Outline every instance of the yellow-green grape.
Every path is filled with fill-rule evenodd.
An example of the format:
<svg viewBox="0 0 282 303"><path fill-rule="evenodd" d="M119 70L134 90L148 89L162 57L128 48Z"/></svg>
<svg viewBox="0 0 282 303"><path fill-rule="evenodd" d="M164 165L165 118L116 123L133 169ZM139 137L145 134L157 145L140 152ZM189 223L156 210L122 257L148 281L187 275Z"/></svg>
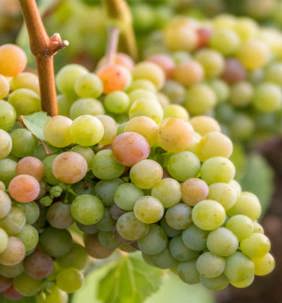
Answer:
<svg viewBox="0 0 282 303"><path fill-rule="evenodd" d="M258 26L256 22L253 19L245 17L239 17L241 18L237 18L236 23L235 21L234 29L239 37L241 41L247 41L255 38L258 32Z"/></svg>
<svg viewBox="0 0 282 303"><path fill-rule="evenodd" d="M30 131L24 128L16 128L18 129L14 129L11 133L12 143L12 155L19 157L29 156L32 155L36 147L37 143L36 139Z"/></svg>
<svg viewBox="0 0 282 303"><path fill-rule="evenodd" d="M59 115L68 116L69 116L71 105L72 107L73 100L64 95L60 95L56 97L58 98L57 99Z"/></svg>
<svg viewBox="0 0 282 303"><path fill-rule="evenodd" d="M154 92L147 90L141 89L137 89L132 91L128 94L130 101L131 106L135 101L136 101L140 99L148 99L154 101L152 100L159 102L158 99L157 94Z"/></svg>
<svg viewBox="0 0 282 303"><path fill-rule="evenodd" d="M165 76L163 71L158 65L151 62L142 62L134 66L132 72L133 78L134 80L143 79L149 80L155 85L157 89L159 89L163 87L165 80Z"/></svg>
<svg viewBox="0 0 282 303"><path fill-rule="evenodd" d="M12 90L16 90L22 88L24 88L32 90L38 94L40 93L39 82L38 76L32 73L28 72L22 72L11 79L10 85Z"/></svg>
<svg viewBox="0 0 282 303"><path fill-rule="evenodd" d="M234 188L230 185L226 183L215 183L209 186L209 191L208 198L214 200L218 202L227 210L233 207L237 200L238 196L238 194Z"/></svg>
<svg viewBox="0 0 282 303"><path fill-rule="evenodd" d="M158 141L158 145L166 151L171 152L179 152L184 151L188 149L192 142L193 134L193 129L190 123L182 119L172 118L166 118L160 126L159 130Z"/></svg>
<svg viewBox="0 0 282 303"><path fill-rule="evenodd" d="M141 89L144 90L154 92L156 92L156 88L152 81L145 79L139 79L137 80L133 80L131 84L128 88L127 91L130 92Z"/></svg>
<svg viewBox="0 0 282 303"><path fill-rule="evenodd" d="M77 95L82 98L96 98L100 96L103 92L103 84L101 80L97 75L90 73L85 73L87 74L82 74L75 82L75 84L74 89Z"/></svg>
<svg viewBox="0 0 282 303"><path fill-rule="evenodd" d="M92 146L100 142L104 135L104 128L102 122L97 118L93 116L89 115L83 115L78 117L73 121L73 122L70 128L71 137L73 142L82 146Z"/></svg>
<svg viewBox="0 0 282 303"><path fill-rule="evenodd" d="M11 200L9 196L4 190L0 190L0 205L1 203L0 212L0 219L2 219L8 215L11 210L12 201Z"/></svg>
<svg viewBox="0 0 282 303"><path fill-rule="evenodd" d="M12 139L10 135L4 130L0 129L0 159L6 158L10 153L12 150Z"/></svg>
<svg viewBox="0 0 282 303"><path fill-rule="evenodd" d="M208 197L209 189L208 185L202 180L198 178L190 178L181 184L181 193L183 202L190 206L194 206L199 202L206 199Z"/></svg>
<svg viewBox="0 0 282 303"><path fill-rule="evenodd" d="M173 79L185 86L190 86L199 83L203 81L204 75L204 71L202 65L196 61L192 60L189 60L189 61L176 65L174 69L173 70Z"/></svg>
<svg viewBox="0 0 282 303"><path fill-rule="evenodd" d="M270 241L264 234L258 233L253 233L252 235L247 238L243 239L240 244L240 248L242 252L246 255L251 258L262 257L267 254L270 250L271 246Z"/></svg>
<svg viewBox="0 0 282 303"><path fill-rule="evenodd" d="M130 100L128 95L125 92L121 91L116 91L111 93L110 93L105 97L104 101L104 105L107 111L114 114L119 114L126 113L128 110L130 104Z"/></svg>
<svg viewBox="0 0 282 303"><path fill-rule="evenodd" d="M169 104L170 106L170 101L168 97L163 93L162 92L158 92L157 95L158 100L163 109L165 109Z"/></svg>
<svg viewBox="0 0 282 303"><path fill-rule="evenodd" d="M257 220L260 217L261 213L261 205L257 196L252 193L248 192L242 192L239 196L234 206L229 210L228 211L228 215L231 216L240 214L243 215L247 216L253 220Z"/></svg>
<svg viewBox="0 0 282 303"><path fill-rule="evenodd" d="M68 293L72 293L76 291L81 288L83 281L83 274L78 270L74 268L68 268L60 271L59 272L56 278L56 284L59 288Z"/></svg>
<svg viewBox="0 0 282 303"><path fill-rule="evenodd" d="M211 37L211 39L210 43L211 47L215 49L221 53L227 56L227 55L231 55L235 53L239 48L241 43L239 38L235 31L225 28L221 28L223 29L215 29Z"/></svg>
<svg viewBox="0 0 282 303"><path fill-rule="evenodd" d="M8 245L8 236L7 232L4 229L0 228L0 254L5 251Z"/></svg>
<svg viewBox="0 0 282 303"><path fill-rule="evenodd" d="M263 276L267 275L273 271L275 267L275 260L273 256L269 253L267 253L267 254L261 257L252 258L252 260L255 266L255 275L259 276Z"/></svg>
<svg viewBox="0 0 282 303"><path fill-rule="evenodd" d="M30 297L35 295L41 290L42 286L42 281L33 279L34 278L29 277L26 273L23 273L17 277L13 280L13 285L16 291L18 291L21 295Z"/></svg>
<svg viewBox="0 0 282 303"><path fill-rule="evenodd" d="M201 276L207 278L215 278L220 276L223 274L225 266L225 262L224 258L214 255L210 252L206 252L201 255L198 258L196 262L196 267Z"/></svg>
<svg viewBox="0 0 282 303"><path fill-rule="evenodd" d="M251 84L251 83L244 81L236 83L231 87L230 95L230 99L231 103L232 104L236 107L245 107L249 105L254 95L254 90L252 85Z"/></svg>
<svg viewBox="0 0 282 303"><path fill-rule="evenodd" d="M216 101L216 96L214 92L208 85L204 84L197 84L188 89L185 99L184 105L188 111L191 115L200 115L205 114L211 111L215 105L217 100Z"/></svg>
<svg viewBox="0 0 282 303"><path fill-rule="evenodd" d="M215 93L217 98L217 102L224 102L229 99L230 94L230 90L229 86L225 81L218 79L213 79L213 80L209 82L210 87L212 88Z"/></svg>
<svg viewBox="0 0 282 303"><path fill-rule="evenodd" d="M266 44L262 41L256 40L251 40L246 42L241 46L241 47L238 53L238 57L241 63L249 70L254 70L260 68L261 68L267 64L270 59L271 55L270 50Z"/></svg>
<svg viewBox="0 0 282 303"><path fill-rule="evenodd" d="M155 185L159 183L163 176L163 170L161 166L158 162L148 159L144 159L146 160L142 160L130 168L130 176L131 180L134 184L140 188L145 189L150 189L154 187Z"/></svg>
<svg viewBox="0 0 282 303"><path fill-rule="evenodd" d="M56 286L52 286L49 290L44 301L44 303L67 303L68 301L68 297L67 293L62 290Z"/></svg>
<svg viewBox="0 0 282 303"><path fill-rule="evenodd" d="M0 259L1 265L9 266L13 266L21 263L25 257L25 247L22 241L16 237L9 237L8 240L7 248L0 254Z"/></svg>
<svg viewBox="0 0 282 303"><path fill-rule="evenodd" d="M13 106L9 103L5 101L0 100L0 128L4 130L8 131L12 129L16 121L16 112Z"/></svg>
<svg viewBox="0 0 282 303"><path fill-rule="evenodd" d="M280 62L274 62L266 68L265 73L265 80L268 82L276 84L282 86L282 63Z"/></svg>
<svg viewBox="0 0 282 303"><path fill-rule="evenodd" d="M164 214L164 207L161 202L157 199L151 196L144 196L137 199L134 206L134 213L137 219L142 222L148 224L156 223L156 222L160 221Z"/></svg>
<svg viewBox="0 0 282 303"><path fill-rule="evenodd" d="M254 233L260 233L264 234L264 230L263 226L259 223L255 221L254 224Z"/></svg>
<svg viewBox="0 0 282 303"><path fill-rule="evenodd" d="M216 16L213 20L213 27L217 29L223 28L232 29L235 27L236 22L236 18L232 15L230 15L226 13Z"/></svg>
<svg viewBox="0 0 282 303"><path fill-rule="evenodd" d="M179 203L167 209L165 216L165 220L169 227L170 227L176 230L183 230L187 228L192 223L191 212L191 208L187 205L183 203Z"/></svg>
<svg viewBox="0 0 282 303"><path fill-rule="evenodd" d="M57 147L65 147L71 144L72 142L72 138L70 128L71 130L72 120L64 116L62 116L58 115L50 118L44 127L44 136L46 141L51 145Z"/></svg>
<svg viewBox="0 0 282 303"><path fill-rule="evenodd" d="M4 76L0 74L0 99L4 99L9 93L10 88L9 81Z"/></svg>
<svg viewBox="0 0 282 303"><path fill-rule="evenodd" d="M78 153L84 157L87 162L89 168L92 162L93 158L95 154L93 150L89 147L83 147L79 145L77 145L73 147L72 146L71 151Z"/></svg>
<svg viewBox="0 0 282 303"><path fill-rule="evenodd" d="M166 106L165 105L164 112L164 118L169 118L171 117L186 120L184 121L188 121L189 117L189 115L185 108L180 105L176 104L170 104Z"/></svg>
<svg viewBox="0 0 282 303"><path fill-rule="evenodd" d="M241 113L235 115L234 119L231 123L230 128L230 132L233 138L237 139L242 140L242 141L247 140L251 137L255 130L255 124L252 118L246 114Z"/></svg>
<svg viewBox="0 0 282 303"><path fill-rule="evenodd" d="M235 190L238 196L239 196L239 195L242 191L241 185L240 185L238 181L234 180L231 180L228 184Z"/></svg>
<svg viewBox="0 0 282 303"><path fill-rule="evenodd" d="M195 261L189 261L191 262L179 263L179 265L177 267L177 272L179 276L185 283L192 284L198 284L200 281L200 276L197 270Z"/></svg>
<svg viewBox="0 0 282 303"><path fill-rule="evenodd" d="M216 201L212 200L203 200L196 204L192 211L192 219L194 224L203 230L205 230L209 231L214 230L219 227L224 223L226 216L225 211L222 205Z"/></svg>
<svg viewBox="0 0 282 303"><path fill-rule="evenodd" d="M113 118L107 115L99 115L95 117L100 120L100 121L103 125L104 129L104 134L102 138L99 142L99 144L103 145L107 145L112 143L113 140L117 134L117 130L118 128L117 124Z"/></svg>
<svg viewBox="0 0 282 303"><path fill-rule="evenodd" d="M227 221L225 226L233 232L240 241L245 238L248 238L254 231L254 222L248 217L244 215L232 215Z"/></svg>
<svg viewBox="0 0 282 303"><path fill-rule="evenodd" d="M214 118L206 116L196 116L191 119L190 122L193 127L194 130L202 136L214 131L219 132L221 131L220 125L219 124Z"/></svg>
<svg viewBox="0 0 282 303"><path fill-rule="evenodd" d="M104 114L104 110L103 106L101 102L95 99L89 98L85 98L87 99L79 99L72 104L70 110L70 116L73 120L74 119L82 115L97 115Z"/></svg>
<svg viewBox="0 0 282 303"><path fill-rule="evenodd" d="M214 291L219 291L224 289L228 287L229 283L228 279L222 274L221 276L214 278L209 278L201 277L200 280L201 284L208 289Z"/></svg>

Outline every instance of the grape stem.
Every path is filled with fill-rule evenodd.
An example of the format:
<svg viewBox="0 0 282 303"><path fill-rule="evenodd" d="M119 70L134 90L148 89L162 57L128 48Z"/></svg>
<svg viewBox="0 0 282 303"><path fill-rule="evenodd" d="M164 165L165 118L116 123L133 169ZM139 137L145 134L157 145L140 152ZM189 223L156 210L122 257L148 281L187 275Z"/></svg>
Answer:
<svg viewBox="0 0 282 303"><path fill-rule="evenodd" d="M44 26L35 0L19 0L29 35L31 50L36 59L39 78L42 109L52 116L58 115L58 109L56 97L56 91L54 69L54 56L56 52L69 45L68 41L63 41L58 33L56 33L49 37Z"/></svg>
<svg viewBox="0 0 282 303"><path fill-rule="evenodd" d="M109 65L114 63L115 61L115 56L117 52L119 40L119 34L120 32L118 28L116 27L109 27L108 34L108 40L106 54L106 65Z"/></svg>

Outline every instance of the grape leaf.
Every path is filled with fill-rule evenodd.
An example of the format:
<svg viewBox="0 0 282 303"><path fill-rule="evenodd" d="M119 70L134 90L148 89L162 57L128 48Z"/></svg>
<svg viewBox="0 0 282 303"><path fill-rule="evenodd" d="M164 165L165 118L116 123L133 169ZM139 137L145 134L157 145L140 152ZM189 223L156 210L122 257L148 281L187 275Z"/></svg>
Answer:
<svg viewBox="0 0 282 303"><path fill-rule="evenodd" d="M44 126L47 122L49 118L45 112L38 112L33 114L25 116L22 116L22 120L26 128L30 130L33 134L35 136L39 139L42 140L44 140L44 136L43 129Z"/></svg>

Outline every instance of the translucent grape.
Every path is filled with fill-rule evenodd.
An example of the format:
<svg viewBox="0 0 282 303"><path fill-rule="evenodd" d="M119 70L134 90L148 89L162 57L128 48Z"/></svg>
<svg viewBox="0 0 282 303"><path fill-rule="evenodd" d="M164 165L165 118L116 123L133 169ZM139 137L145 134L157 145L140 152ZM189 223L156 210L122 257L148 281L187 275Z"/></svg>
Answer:
<svg viewBox="0 0 282 303"><path fill-rule="evenodd" d="M9 103L5 101L0 100L0 128L4 130L8 131L12 129L16 121L16 112L13 106Z"/></svg>
<svg viewBox="0 0 282 303"><path fill-rule="evenodd" d="M198 178L192 178L187 180L181 184L181 195L183 202L190 206L194 206L195 205L199 202L206 199L208 197L209 189L208 185L202 180Z"/></svg>
<svg viewBox="0 0 282 303"><path fill-rule="evenodd" d="M19 160L17 164L16 171L17 175L20 175L25 174L30 175L34 177L39 181L43 178L44 172L44 166L42 162L38 159L34 157L28 156L30 157L25 157Z"/></svg>
<svg viewBox="0 0 282 303"><path fill-rule="evenodd" d="M24 244L25 248L27 254L31 253L36 247L39 241L39 235L37 229L31 225L25 225L21 231L17 236Z"/></svg>
<svg viewBox="0 0 282 303"><path fill-rule="evenodd" d="M214 50L210 49L203 49L197 52L195 57L197 61L201 64L204 70L205 76L205 77L209 78L213 78L217 77L223 72L224 68L224 59L222 55L218 52Z"/></svg>
<svg viewBox="0 0 282 303"><path fill-rule="evenodd" d="M178 264L177 268L177 272L179 276L185 283L192 284L196 284L200 282L200 276L197 270L196 266L196 262L192 261L189 262L181 263Z"/></svg>
<svg viewBox="0 0 282 303"><path fill-rule="evenodd" d="M72 99L64 95L58 95L57 98L58 109L59 115L66 116L68 116L70 113L70 109L72 105L73 101Z"/></svg>
<svg viewBox="0 0 282 303"><path fill-rule="evenodd" d="M95 186L95 193L102 201L105 206L111 206L114 202L114 195L118 188L123 182L121 179L112 179L114 180L103 181L99 181Z"/></svg>
<svg viewBox="0 0 282 303"><path fill-rule="evenodd" d="M185 204L183 203L178 203L172 207L167 210L165 214L165 219L167 224L174 229L178 230L182 230L187 228L192 222L191 213L191 208Z"/></svg>
<svg viewBox="0 0 282 303"><path fill-rule="evenodd" d="M238 194L233 187L228 184L224 183L215 183L211 185L210 184L208 198L214 200L218 202L227 210L233 207L237 201L238 195Z"/></svg>
<svg viewBox="0 0 282 303"><path fill-rule="evenodd" d="M19 128L17 129L16 129L11 132L12 144L13 144L12 149L12 155L16 156L17 157L22 157L31 155L33 153L37 143L35 138L32 133L28 130L23 128Z"/></svg>
<svg viewBox="0 0 282 303"><path fill-rule="evenodd" d="M107 111L111 113L118 114L126 113L128 110L130 104L130 100L128 95L125 92L121 91L116 91L111 93L106 96L104 101L104 105Z"/></svg>
<svg viewBox="0 0 282 303"><path fill-rule="evenodd" d="M38 94L40 93L39 82L38 76L34 74L29 72L22 72L14 77L11 81L10 83L12 90L16 90L22 88L26 88L32 90Z"/></svg>
<svg viewBox="0 0 282 303"><path fill-rule="evenodd" d="M56 202L51 205L48 209L47 214L47 219L50 225L53 227L60 229L65 229L69 227L73 222L70 210L70 205L66 204L62 202Z"/></svg>
<svg viewBox="0 0 282 303"><path fill-rule="evenodd" d="M204 71L202 65L196 61L191 60L186 62L185 62L176 66L173 71L173 79L185 86L190 86L199 83L203 80L204 76Z"/></svg>
<svg viewBox="0 0 282 303"><path fill-rule="evenodd" d="M148 224L150 224L158 222L163 217L164 213L164 208L160 201L157 199L151 196L144 196L137 199L134 205L134 213L137 219L142 222Z"/></svg>
<svg viewBox="0 0 282 303"><path fill-rule="evenodd" d="M103 90L103 84L99 77L94 74L90 73L85 73L87 74L82 74L75 82L74 90L79 97L86 98L96 98L100 96L102 94Z"/></svg>
<svg viewBox="0 0 282 303"><path fill-rule="evenodd" d="M253 233L254 229L254 225L252 220L248 217L244 215L235 215L231 217L230 217L226 223L226 227L232 231L237 237L240 240L247 238Z"/></svg>
<svg viewBox="0 0 282 303"><path fill-rule="evenodd" d="M264 276L272 272L275 266L275 260L271 254L269 253L267 253L267 254L261 257L257 257L252 259L253 262L255 266L255 275L260 276Z"/></svg>
<svg viewBox="0 0 282 303"><path fill-rule="evenodd" d="M95 117L98 118L100 120L103 125L104 129L104 134L102 138L98 144L105 145L111 144L113 140L117 134L117 124L113 118L109 116L105 115L99 115Z"/></svg>
<svg viewBox="0 0 282 303"><path fill-rule="evenodd" d="M258 233L254 233L247 238L246 238L241 241L240 246L241 251L247 256L251 258L262 257L267 254L270 250L271 246L270 241L264 234Z"/></svg>
<svg viewBox="0 0 282 303"><path fill-rule="evenodd" d="M170 104L166 106L165 105L164 112L164 118L169 118L171 117L186 120L184 121L188 121L189 117L188 113L185 109L185 108L180 105L176 104Z"/></svg>
<svg viewBox="0 0 282 303"><path fill-rule="evenodd" d="M8 266L13 266L22 262L25 256L25 248L23 242L19 239L15 237L9 237L8 242L7 248L0 254L0 264Z"/></svg>
<svg viewBox="0 0 282 303"><path fill-rule="evenodd" d="M78 270L74 268L66 268L68 269L64 269L59 272L56 278L56 284L59 288L68 293L72 293L76 291L80 288L81 288L83 280L83 274Z"/></svg>
<svg viewBox="0 0 282 303"><path fill-rule="evenodd" d="M9 93L10 88L8 80L2 75L0 75L0 99L4 99Z"/></svg>
<svg viewBox="0 0 282 303"><path fill-rule="evenodd" d="M138 198L142 197L144 194L142 190L137 187L133 184L129 183L124 183L120 185L119 185L114 194L114 201L117 206L122 209L128 211L132 211L135 203L136 202Z"/></svg>
<svg viewBox="0 0 282 303"><path fill-rule="evenodd" d="M0 129L0 159L6 158L10 153L12 150L12 140L9 134L4 130Z"/></svg>
<svg viewBox="0 0 282 303"><path fill-rule="evenodd" d="M182 262L191 261L197 259L198 255L198 252L190 250L190 249L185 246L182 240L181 236L177 236L179 237L175 237L169 241L169 249L172 256L178 261Z"/></svg>
<svg viewBox="0 0 282 303"><path fill-rule="evenodd" d="M80 116L85 115L97 115L104 114L104 108L101 102L98 100L91 98L87 98L83 99L79 99L72 103L71 107L70 108L70 115L71 119L75 119Z"/></svg>

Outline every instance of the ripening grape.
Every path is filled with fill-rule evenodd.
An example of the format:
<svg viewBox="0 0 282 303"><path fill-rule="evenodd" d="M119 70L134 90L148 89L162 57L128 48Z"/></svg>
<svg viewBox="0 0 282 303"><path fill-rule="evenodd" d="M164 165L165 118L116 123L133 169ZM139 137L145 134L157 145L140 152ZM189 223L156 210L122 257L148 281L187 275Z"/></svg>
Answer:
<svg viewBox="0 0 282 303"><path fill-rule="evenodd" d="M11 210L6 217L3 218L0 222L1 227L10 235L18 235L23 229L26 223L26 220L24 212L18 207L16 206L12 206Z"/></svg>
<svg viewBox="0 0 282 303"><path fill-rule="evenodd" d="M155 86L150 80L144 79L140 79L136 80L133 80L131 84L128 88L127 91L129 93L129 97L132 93L134 96L136 91L138 92L142 91L145 95L145 92L149 94L149 93L153 93L154 94L150 94L153 95L155 94L157 90ZM131 98L130 99L132 102Z"/></svg>
<svg viewBox="0 0 282 303"><path fill-rule="evenodd" d="M160 201L157 199L151 196L144 196L137 199L134 205L134 214L138 220L144 223L149 224L155 223L159 221L160 221L164 214L164 208Z"/></svg>
<svg viewBox="0 0 282 303"><path fill-rule="evenodd" d="M185 204L183 203L179 203L175 205L166 210L165 217L166 223L171 227L176 230L181 230L185 229L192 223L191 212L191 208Z"/></svg>
<svg viewBox="0 0 282 303"><path fill-rule="evenodd" d="M0 99L4 99L9 93L9 91L10 89L8 80L4 76L0 74Z"/></svg>
<svg viewBox="0 0 282 303"><path fill-rule="evenodd" d="M51 205L48 209L46 217L48 221L51 226L60 229L65 229L69 227L73 222L73 220L71 214L70 205L62 202L56 202Z"/></svg>
<svg viewBox="0 0 282 303"><path fill-rule="evenodd" d="M6 158L10 153L12 150L12 139L10 135L4 130L0 129L0 159Z"/></svg>
<svg viewBox="0 0 282 303"><path fill-rule="evenodd" d="M32 90L38 94L39 96L40 90L39 85L39 81L38 76L32 73L28 72L22 72L11 79L10 85L12 90L16 90L22 88L26 88Z"/></svg>
<svg viewBox="0 0 282 303"><path fill-rule="evenodd" d="M169 117L175 118L182 119L186 121L188 121L189 117L189 115L185 108L180 105L176 104L170 104L164 107L164 118L171 118Z"/></svg>
<svg viewBox="0 0 282 303"><path fill-rule="evenodd" d="M128 211L132 211L135 203L140 197L144 196L144 195L143 191L131 183L123 183L118 186L114 194L114 198L113 198L115 203L120 209Z"/></svg>
<svg viewBox="0 0 282 303"><path fill-rule="evenodd" d="M114 201L114 195L118 188L123 182L121 179L115 178L112 180L99 181L95 186L95 193L102 201L104 205L109 207L109 206L113 205Z"/></svg>
<svg viewBox="0 0 282 303"><path fill-rule="evenodd" d="M126 113L128 110L130 104L130 100L128 95L125 92L121 91L114 91L106 96L104 100L104 105L107 111L114 114L119 114Z"/></svg>
<svg viewBox="0 0 282 303"><path fill-rule="evenodd" d="M0 268L1 276L8 278L14 278L24 272L24 267L22 262L18 264L12 266L0 265Z"/></svg>
<svg viewBox="0 0 282 303"><path fill-rule="evenodd" d="M113 250L108 248L103 247L99 242L96 235L86 235L84 238L85 248L88 254L89 255L94 258L99 259L101 259L109 257L113 252Z"/></svg>
<svg viewBox="0 0 282 303"><path fill-rule="evenodd" d="M14 129L11 133L12 143L12 155L16 156L17 157L22 157L32 155L37 144L37 142L35 138L32 133L28 130L23 128L16 128L18 129Z"/></svg>
<svg viewBox="0 0 282 303"><path fill-rule="evenodd" d="M72 148L71 147L71 151L78 153L84 157L88 165L88 169L91 164L92 161L95 154L93 150L89 147L83 147L79 145L77 145Z"/></svg>
<svg viewBox="0 0 282 303"><path fill-rule="evenodd" d="M199 256L199 257L196 262L196 267L201 276L207 278L214 278L218 277L222 274L223 274L225 266L225 262L224 258L216 256L209 252L206 252Z"/></svg>
<svg viewBox="0 0 282 303"><path fill-rule="evenodd" d="M38 159L34 157L28 156L30 157L25 157L19 160L17 164L16 171L17 175L20 175L25 174L30 175L34 177L39 181L43 178L44 174L44 167L43 162Z"/></svg>
<svg viewBox="0 0 282 303"><path fill-rule="evenodd" d="M240 40L238 36L235 31L225 28L221 28L223 29L216 28L212 34L210 42L211 47L215 49L224 55L231 55L235 53L236 53L240 46Z"/></svg>
<svg viewBox="0 0 282 303"><path fill-rule="evenodd" d="M222 76L223 80L229 84L234 84L245 80L247 76L246 70L245 68L240 61L234 58L227 58Z"/></svg>
<svg viewBox="0 0 282 303"><path fill-rule="evenodd" d="M66 268L68 269L64 269L59 272L56 278L56 284L59 288L68 293L72 293L81 288L83 280L83 274L78 270L74 268Z"/></svg>
<svg viewBox="0 0 282 303"><path fill-rule="evenodd" d="M177 261L182 262L191 261L197 259L199 253L191 250L185 246L181 237L182 236L177 236L179 237L175 237L169 241L169 250L171 254Z"/></svg>
<svg viewBox="0 0 282 303"><path fill-rule="evenodd" d="M206 116L196 116L191 119L190 122L194 130L198 133L203 136L211 132L220 132L220 126L219 124L214 118Z"/></svg>
<svg viewBox="0 0 282 303"><path fill-rule="evenodd" d="M245 255L251 258L262 257L267 254L270 250L271 246L269 239L263 234L259 233L253 233L253 234L249 236L249 237L242 240L240 244L240 249L244 255Z"/></svg>
<svg viewBox="0 0 282 303"><path fill-rule="evenodd" d="M215 183L211 185L210 184L208 198L214 200L218 202L227 210L233 207L237 201L238 195L236 191L230 184L222 183Z"/></svg>
<svg viewBox="0 0 282 303"><path fill-rule="evenodd" d="M104 114L104 108L100 101L97 100L92 98L86 98L82 99L79 99L72 103L72 104L69 110L70 116L71 119L75 119L80 116L85 115L97 115Z"/></svg>
<svg viewBox="0 0 282 303"><path fill-rule="evenodd" d="M282 84L282 63L280 62L276 62L272 64L271 64L266 68L265 73L265 80L268 82L276 84L281 86Z"/></svg>
<svg viewBox="0 0 282 303"><path fill-rule="evenodd" d="M60 266L67 268L71 267L76 268L79 270L83 270L86 266L87 265L88 257L87 253L84 247L80 245L75 243L72 248L71 251L62 257L58 259L57 260Z"/></svg>
<svg viewBox="0 0 282 303"><path fill-rule="evenodd" d="M225 65L224 59L220 52L210 49L203 49L199 51L198 51L195 56L196 60L201 64L204 70L205 77L210 78L214 78L220 76L224 69L224 63Z"/></svg>
<svg viewBox="0 0 282 303"><path fill-rule="evenodd" d="M71 99L64 95L58 95L57 98L58 109L59 115L66 116L68 116L70 113L70 109L72 105L73 101Z"/></svg>
<svg viewBox="0 0 282 303"><path fill-rule="evenodd" d="M230 88L228 84L222 80L220 79L214 79L209 82L209 84L210 86L216 94L217 102L220 103L227 101L230 95Z"/></svg>
<svg viewBox="0 0 282 303"><path fill-rule="evenodd" d="M16 175L16 167L17 163L13 160L7 158L5 159L0 160L0 180L6 184L8 184L12 178Z"/></svg>
<svg viewBox="0 0 282 303"><path fill-rule="evenodd" d="M162 69L165 74L166 78L170 78L173 72L174 66L175 68L175 64L174 62L170 56L165 54L157 54L149 57L147 60L156 64Z"/></svg>
<svg viewBox="0 0 282 303"><path fill-rule="evenodd" d="M182 239L185 246L194 251L202 251L206 248L206 244L208 233L194 225L192 225L182 232Z"/></svg>
<svg viewBox="0 0 282 303"><path fill-rule="evenodd" d="M67 303L68 301L68 297L67 293L62 290L56 286L54 284L49 290L46 296L44 303Z"/></svg>
<svg viewBox="0 0 282 303"><path fill-rule="evenodd" d="M12 280L8 278L0 276L0 293L3 293L7 290L12 286Z"/></svg>
<svg viewBox="0 0 282 303"><path fill-rule="evenodd" d="M113 118L107 115L99 115L95 117L98 118L103 125L104 129L104 134L102 138L99 142L99 144L103 145L107 145L111 143L117 134L117 124Z"/></svg>
<svg viewBox="0 0 282 303"><path fill-rule="evenodd" d="M0 190L0 219L1 219L7 216L11 209L12 202L8 194L6 194L6 192L2 190Z"/></svg>
<svg viewBox="0 0 282 303"><path fill-rule="evenodd" d="M177 272L179 276L185 283L192 284L198 284L200 281L200 275L196 267L196 263L195 261L191 261L189 262L179 263L177 267Z"/></svg>
<svg viewBox="0 0 282 303"><path fill-rule="evenodd" d="M12 286L6 290L3 294L4 298L9 299L7 300L12 300L17 301L23 299L23 297L20 293L15 290L13 286Z"/></svg>
<svg viewBox="0 0 282 303"><path fill-rule="evenodd" d="M8 266L12 266L18 264L23 261L23 260L25 256L25 248L23 242L19 239L15 237L9 237L7 247L0 255L0 264Z"/></svg>
<svg viewBox="0 0 282 303"><path fill-rule="evenodd" d="M163 93L167 96L170 101L177 104L182 104L184 101L186 93L184 86L177 82L173 80L168 80L164 85L163 90L162 88Z"/></svg>
<svg viewBox="0 0 282 303"><path fill-rule="evenodd" d="M115 64L120 65L128 69L128 70L132 70L132 69L134 65L133 59L128 55L124 53L116 53L114 56L113 60ZM98 67L105 65L107 63L106 61L106 57L103 57L98 63Z"/></svg>
<svg viewBox="0 0 282 303"><path fill-rule="evenodd" d="M252 260L255 266L255 275L259 276L263 276L268 274L272 272L275 266L275 260L271 254L269 253L267 253L267 254L261 257L252 258Z"/></svg>
<svg viewBox="0 0 282 303"><path fill-rule="evenodd" d="M231 88L230 95L230 103L236 107L245 107L249 105L254 95L254 90L252 85L251 84L251 83L244 81L234 84Z"/></svg>
<svg viewBox="0 0 282 303"><path fill-rule="evenodd" d="M99 77L92 73L82 73L84 74L80 75L75 82L74 90L79 97L86 98L96 98L100 96L102 94L103 90L103 84Z"/></svg>
<svg viewBox="0 0 282 303"><path fill-rule="evenodd" d="M210 38L212 33L211 29L207 27L201 27L199 28L198 28L196 32L197 32L198 40L198 48L202 48L207 46L209 43Z"/></svg>
<svg viewBox="0 0 282 303"><path fill-rule="evenodd" d="M183 201L184 202L188 205L190 206L194 206L199 202L206 199L208 196L209 192L209 188L207 184L202 180L198 178L190 178L192 179L188 179L181 184L181 197Z"/></svg>
<svg viewBox="0 0 282 303"><path fill-rule="evenodd" d="M136 101L140 99L149 99L160 102L159 101L157 95L155 91L147 90L149 89L140 88L136 88L138 89L130 90L128 94L130 101L130 105L131 105ZM140 81L142 80L138 80L136 81ZM145 81L144 79L143 81ZM150 81L149 83L151 83Z"/></svg>
<svg viewBox="0 0 282 303"><path fill-rule="evenodd" d="M13 106L9 103L5 101L0 100L0 128L4 130L8 131L12 129L16 121L16 112Z"/></svg>
<svg viewBox="0 0 282 303"><path fill-rule="evenodd" d="M42 285L42 281L37 280L33 279L26 274L27 273L23 273L17 277L13 280L13 286L17 292L18 291L21 295L26 296L35 296L41 289Z"/></svg>

